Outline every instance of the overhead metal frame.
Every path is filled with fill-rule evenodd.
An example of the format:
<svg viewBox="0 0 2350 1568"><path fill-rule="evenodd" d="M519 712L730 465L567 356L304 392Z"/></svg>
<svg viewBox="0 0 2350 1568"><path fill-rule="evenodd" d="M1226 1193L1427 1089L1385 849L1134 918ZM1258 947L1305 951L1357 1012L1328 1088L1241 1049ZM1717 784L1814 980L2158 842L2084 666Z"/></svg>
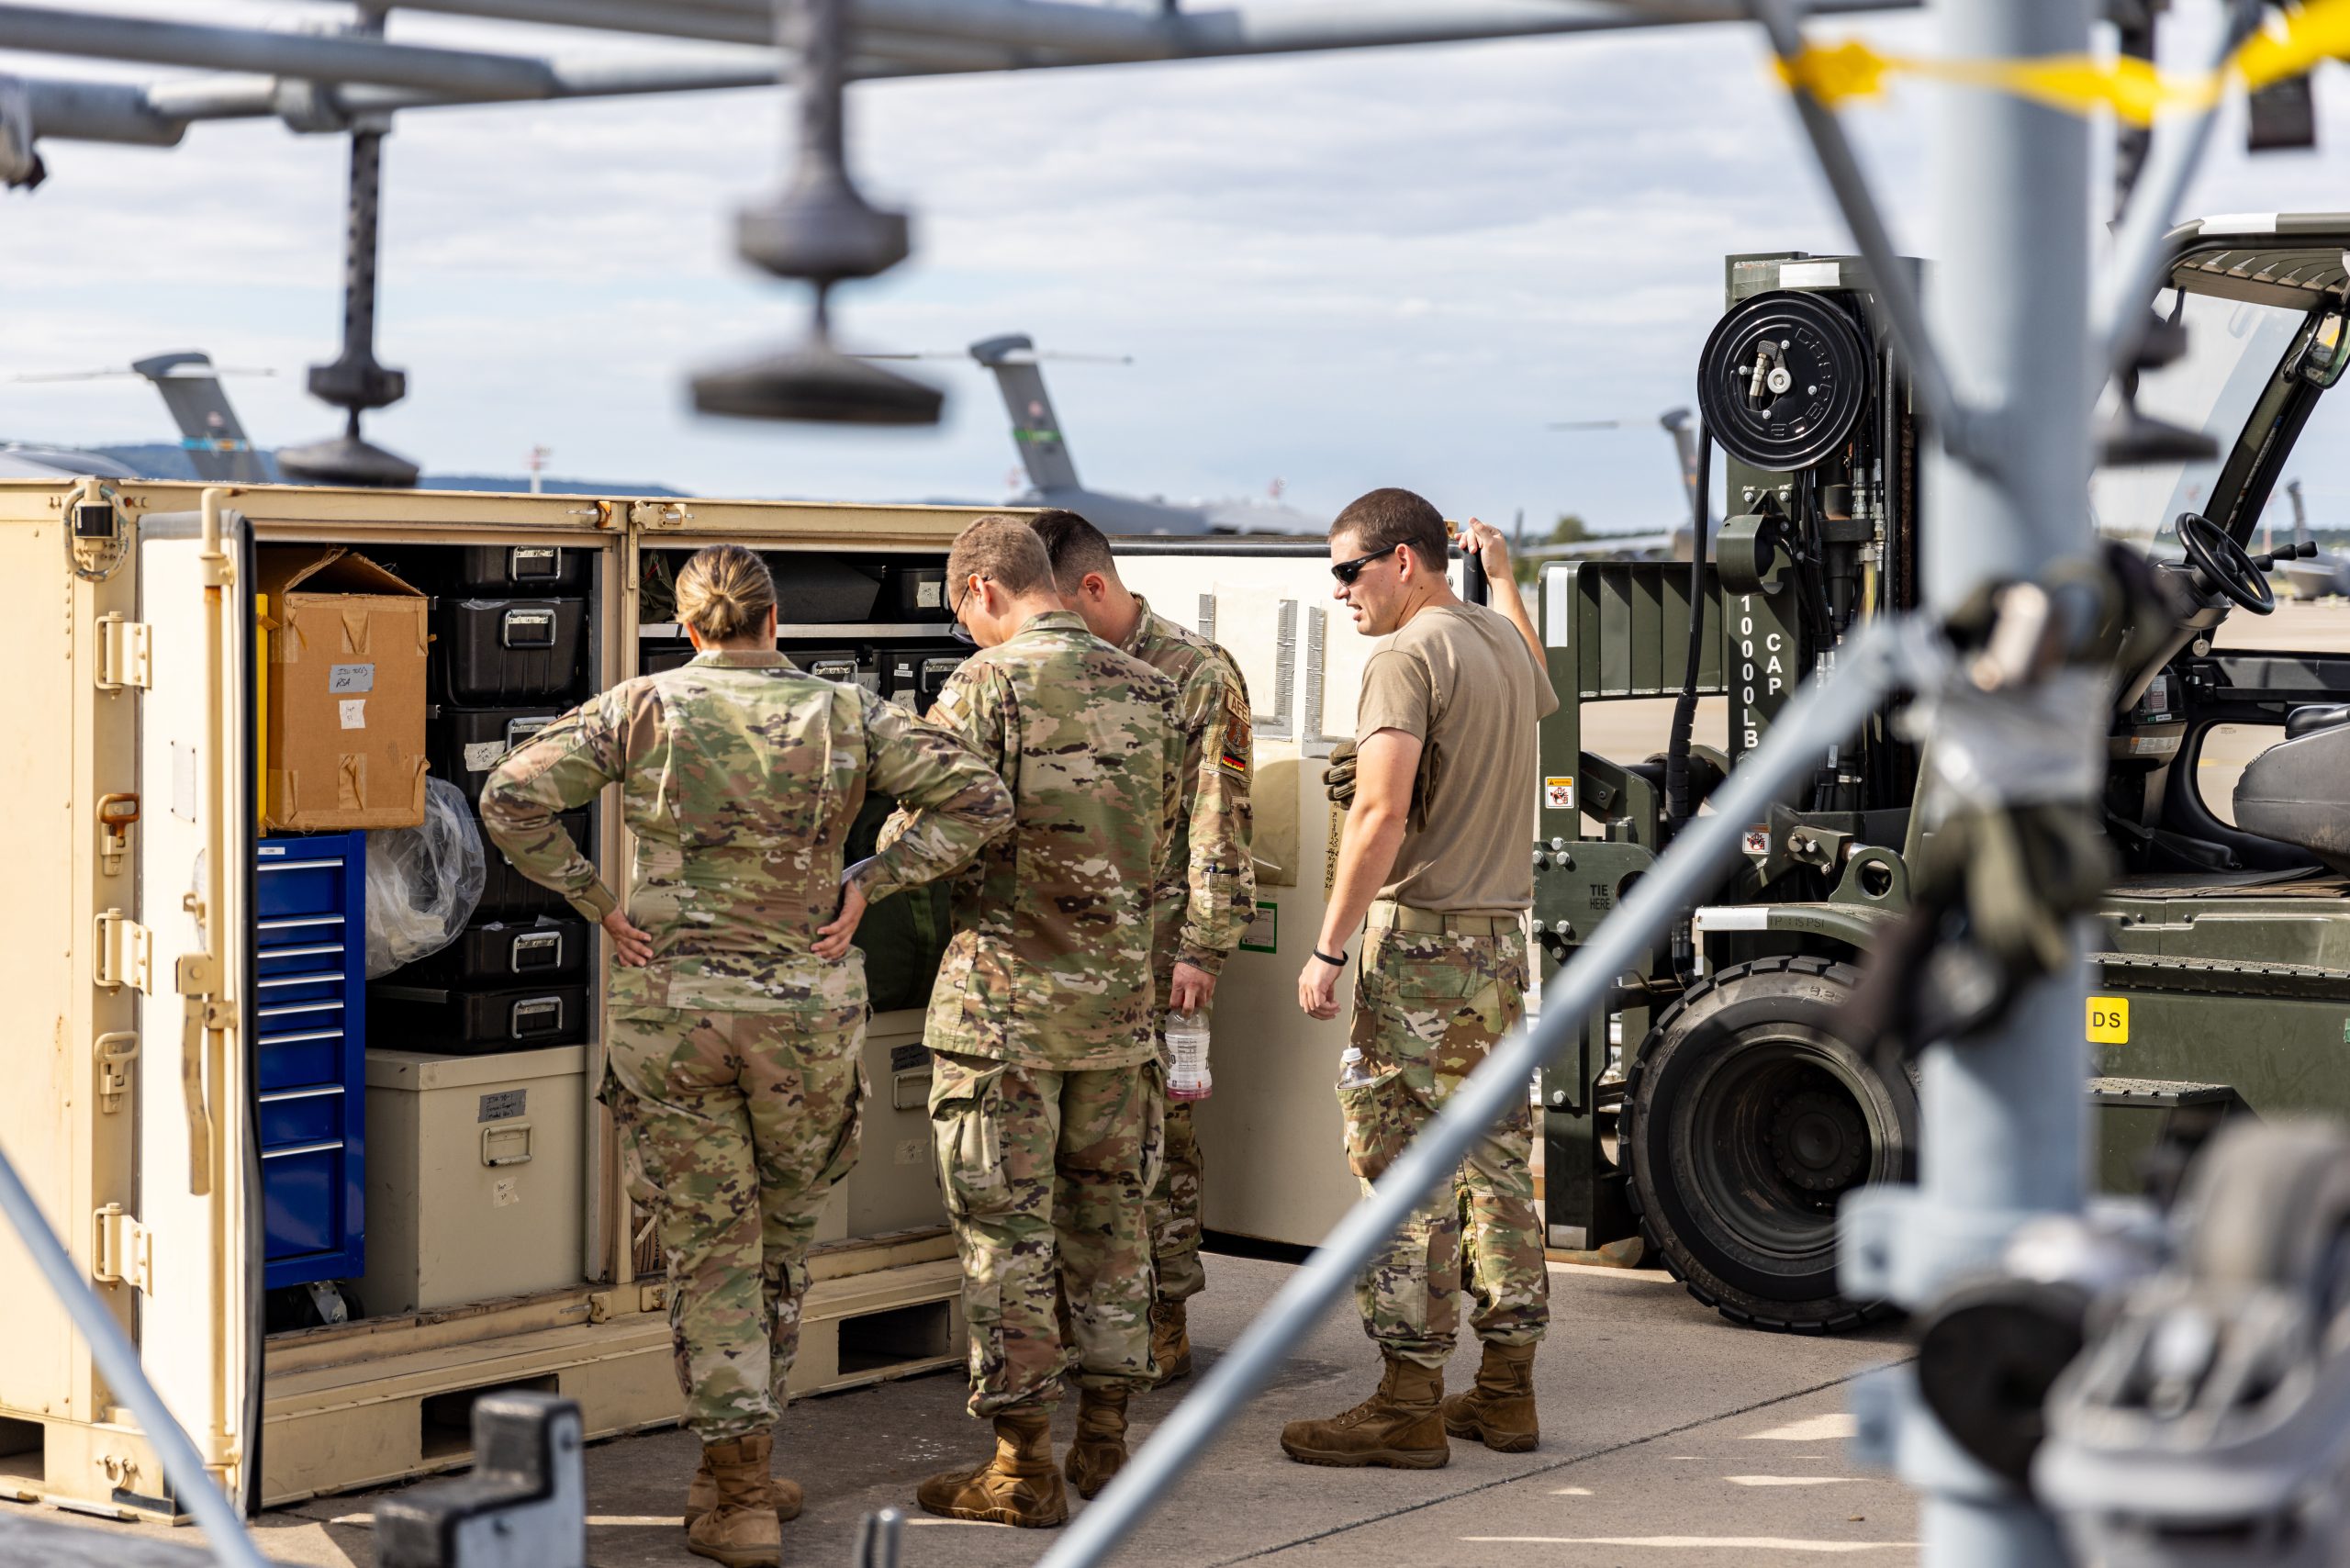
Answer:
<svg viewBox="0 0 2350 1568"><path fill-rule="evenodd" d="M626 62L415 46L361 36L293 32L0 3L0 50L196 67L225 73L144 84L24 77L36 137L171 147L198 120L283 118L303 131L340 128L320 120L321 107L347 119L412 108L721 90L774 84L785 76L785 58L775 50L771 0L417 0L396 8L560 28L735 46L701 55ZM1246 57L1582 34L1739 20L1747 13L1740 0L1352 0L1307 10L1266 12L1245 6L1147 12L1058 0L854 0L856 42L848 74L871 79ZM1914 9L1921 0L1814 0L1810 16Z"/></svg>

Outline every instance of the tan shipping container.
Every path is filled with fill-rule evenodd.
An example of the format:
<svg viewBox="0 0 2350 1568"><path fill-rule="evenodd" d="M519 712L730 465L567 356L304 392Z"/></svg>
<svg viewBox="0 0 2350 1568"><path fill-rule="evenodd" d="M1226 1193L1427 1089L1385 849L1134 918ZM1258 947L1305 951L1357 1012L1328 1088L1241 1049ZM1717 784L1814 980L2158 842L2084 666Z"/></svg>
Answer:
<svg viewBox="0 0 2350 1568"><path fill-rule="evenodd" d="M386 1311L363 1282L350 1322L293 1322L308 1288L265 1290L259 1060L254 857L263 712L254 601L263 548L344 546L437 596L435 615L499 616L500 594L561 599L584 692L678 661L682 646L660 595L685 553L723 540L767 553L785 599L781 646L803 662L917 704L957 657L935 588L948 542L979 510L92 482L0 482L0 568L30 602L0 624L10 727L41 742L0 752L0 846L17 892L0 916L6 1067L20 1092L0 1101L0 1143L139 1346L150 1374L218 1474L252 1506L368 1485L467 1462L466 1406L491 1387L551 1388L580 1400L591 1437L675 1421L664 1282L643 1267L645 1218L627 1200L612 1123L592 1094L601 1074L601 944L577 978L586 1022L578 1036L506 1053L499 1083L529 1087L529 1163L515 1132L476 1120L455 1196L404 1198L371 1184L367 1226L404 1276L403 1243L452 1221L436 1202L497 1209L500 1169L533 1179L527 1203L551 1248L519 1276L416 1261L417 1308ZM1318 542L1119 542L1125 574L1159 611L1224 640L1243 664L1257 711L1260 927L1227 967L1217 1010L1216 1095L1201 1109L1210 1228L1305 1244L1352 1201L1330 1084L1345 1026L1299 1018L1293 980L1320 918L1328 824L1319 761L1348 725L1365 641L1328 616L1326 563ZM837 1388L961 1361L959 1277L929 1157L919 962L875 946L865 1154L823 1221L795 1388ZM169 1510L154 1458L51 1299L28 1289L0 1298L0 1491L101 1506ZM384 1063L436 1058L443 1093L479 1100L464 1058L396 1014L369 1017L368 1047ZM625 885L632 845L608 800L580 831L616 888ZM145 804L127 832L101 823L99 801L129 792ZM0 1276L30 1279L14 1238L0 1235ZM397 1124L372 1096L365 1124L381 1147ZM466 577L486 561L515 580L492 593Z"/></svg>

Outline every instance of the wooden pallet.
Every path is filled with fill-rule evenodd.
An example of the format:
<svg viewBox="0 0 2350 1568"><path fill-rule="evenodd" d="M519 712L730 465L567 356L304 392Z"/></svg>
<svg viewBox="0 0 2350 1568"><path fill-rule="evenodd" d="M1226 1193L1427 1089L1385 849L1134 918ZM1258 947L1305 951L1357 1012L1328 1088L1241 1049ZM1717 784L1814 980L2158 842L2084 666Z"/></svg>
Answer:
<svg viewBox="0 0 2350 1568"><path fill-rule="evenodd" d="M666 1426L678 1420L681 1402L673 1368L665 1283L642 1282L615 1288L590 1288L442 1314L312 1330L271 1339L263 1403L262 1494L267 1507L384 1484L470 1464L470 1403L485 1392L520 1387L554 1392L578 1402L590 1439ZM815 1257L791 1390L797 1395L835 1391L959 1364L964 1353L960 1268L943 1236L917 1234L829 1246Z"/></svg>

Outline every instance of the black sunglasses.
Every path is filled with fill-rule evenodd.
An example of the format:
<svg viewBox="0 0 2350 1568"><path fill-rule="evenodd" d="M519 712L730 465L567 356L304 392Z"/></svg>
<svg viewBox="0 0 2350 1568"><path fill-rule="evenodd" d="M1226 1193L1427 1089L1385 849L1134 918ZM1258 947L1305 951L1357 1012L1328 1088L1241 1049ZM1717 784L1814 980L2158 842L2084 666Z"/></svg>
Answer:
<svg viewBox="0 0 2350 1568"><path fill-rule="evenodd" d="M954 619L950 631L955 640L966 644L976 646L976 637L961 622L961 604L968 600L969 595L968 589L959 602L950 602L949 608ZM979 574L981 580L988 581L993 580L990 575Z"/></svg>
<svg viewBox="0 0 2350 1568"><path fill-rule="evenodd" d="M1365 566L1375 560L1391 554L1400 546L1393 544L1382 549L1348 561L1335 563L1329 567L1332 575L1342 586L1350 586L1356 582Z"/></svg>

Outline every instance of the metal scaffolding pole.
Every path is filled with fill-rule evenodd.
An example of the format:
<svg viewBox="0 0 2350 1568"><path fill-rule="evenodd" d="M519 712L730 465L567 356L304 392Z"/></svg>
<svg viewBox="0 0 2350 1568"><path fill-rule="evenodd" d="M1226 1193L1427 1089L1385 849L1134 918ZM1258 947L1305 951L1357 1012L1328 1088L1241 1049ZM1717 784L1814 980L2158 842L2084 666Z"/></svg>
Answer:
<svg viewBox="0 0 2350 1568"><path fill-rule="evenodd" d="M1986 581L2035 577L2058 560L2087 557L2094 547L2085 496L2088 469L2089 121L2009 93L1968 88L1941 94L1930 163L1938 226L1930 319L1960 395L1991 429L2003 460L1996 479L1937 449L1928 458L1924 585L1934 609L1947 614ZM2076 936L2067 963L2019 995L2003 1022L1974 1036L1928 1043L1922 1056L1919 1185L1856 1194L1844 1207L1844 1282L1922 1308L1958 1275L1991 1264L2020 1225L2042 1215L2078 1212L2085 1198L2086 969ZM1897 1372L1876 1390L1877 1417L1904 1478L1921 1492L1922 1559L1929 1568L2059 1568L2067 1559L2054 1521L2017 1488L1961 1452ZM2088 0L1937 0L1942 57L1954 61L2085 54L2090 45ZM2036 735L2029 724L1999 745L1999 767L2026 767L2028 746L2078 747L2079 735Z"/></svg>

